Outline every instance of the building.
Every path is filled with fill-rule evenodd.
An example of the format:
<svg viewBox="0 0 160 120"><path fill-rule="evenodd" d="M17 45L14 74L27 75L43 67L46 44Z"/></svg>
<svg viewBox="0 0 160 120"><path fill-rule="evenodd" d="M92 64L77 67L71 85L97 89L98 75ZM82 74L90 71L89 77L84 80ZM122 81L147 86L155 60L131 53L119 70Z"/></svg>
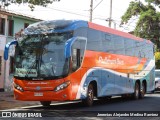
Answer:
<svg viewBox="0 0 160 120"><path fill-rule="evenodd" d="M13 70L13 66L14 62L13 58L14 52L14 46L12 46L9 52L9 59L6 61L4 61L3 56L4 52L5 44L11 41L16 38L17 33L25 28L30 24L40 21L42 20L38 19L28 16L22 14L14 13L9 11L3 10L5 9L0 9L0 91L10 91L12 90L12 86L13 80L12 82Z"/></svg>

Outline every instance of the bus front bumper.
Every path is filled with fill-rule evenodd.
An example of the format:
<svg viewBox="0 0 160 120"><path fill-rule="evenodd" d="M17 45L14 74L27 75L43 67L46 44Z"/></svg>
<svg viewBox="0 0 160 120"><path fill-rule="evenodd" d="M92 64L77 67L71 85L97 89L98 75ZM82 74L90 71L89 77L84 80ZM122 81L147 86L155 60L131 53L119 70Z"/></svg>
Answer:
<svg viewBox="0 0 160 120"><path fill-rule="evenodd" d="M70 92L64 91L55 92L53 91L24 91L22 92L16 89L14 89L14 97L16 100L29 101L61 101L74 100L70 97L72 96L68 93Z"/></svg>

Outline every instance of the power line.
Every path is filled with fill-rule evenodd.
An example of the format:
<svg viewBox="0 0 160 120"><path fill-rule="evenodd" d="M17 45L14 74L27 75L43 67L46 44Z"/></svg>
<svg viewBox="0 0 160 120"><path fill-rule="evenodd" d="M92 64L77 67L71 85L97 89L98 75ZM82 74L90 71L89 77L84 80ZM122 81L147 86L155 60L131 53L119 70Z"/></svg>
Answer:
<svg viewBox="0 0 160 120"><path fill-rule="evenodd" d="M93 12L93 10L94 10L101 4L103 0L102 0L93 8L93 0L91 0L90 7L90 20L88 21L92 22Z"/></svg>
<svg viewBox="0 0 160 120"><path fill-rule="evenodd" d="M83 15L81 14L68 11L59 9L48 7L47 8L58 11L67 13L77 15L85 17L89 17L87 15Z"/></svg>
<svg viewBox="0 0 160 120"><path fill-rule="evenodd" d="M122 26L123 28L122 32L124 30L129 30L130 28L128 27L132 27L135 28L135 26L131 26L130 24L131 24L136 20L139 18L137 17L133 19L131 19L133 20L129 22L126 26Z"/></svg>
<svg viewBox="0 0 160 120"><path fill-rule="evenodd" d="M103 0L101 0L93 9L93 10L97 8L101 3Z"/></svg>

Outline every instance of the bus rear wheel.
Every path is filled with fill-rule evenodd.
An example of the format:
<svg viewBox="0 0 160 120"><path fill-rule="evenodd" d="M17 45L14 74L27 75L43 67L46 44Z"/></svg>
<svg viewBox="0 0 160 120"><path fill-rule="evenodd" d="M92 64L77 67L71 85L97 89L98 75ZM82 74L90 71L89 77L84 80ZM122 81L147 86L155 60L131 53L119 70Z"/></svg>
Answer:
<svg viewBox="0 0 160 120"><path fill-rule="evenodd" d="M89 84L88 88L87 95L86 99L83 99L82 102L87 106L92 106L93 105L94 97L94 92L93 85L91 84Z"/></svg>
<svg viewBox="0 0 160 120"><path fill-rule="evenodd" d="M146 92L146 89L144 81L142 84L142 88L140 94L140 98L144 98L144 96Z"/></svg>
<svg viewBox="0 0 160 120"><path fill-rule="evenodd" d="M135 87L133 95L133 99L137 100L138 98L139 100L140 92L140 87L138 82L136 82L135 85Z"/></svg>
<svg viewBox="0 0 160 120"><path fill-rule="evenodd" d="M50 106L51 102L52 101L40 101L41 105L44 105L42 106L46 107Z"/></svg>

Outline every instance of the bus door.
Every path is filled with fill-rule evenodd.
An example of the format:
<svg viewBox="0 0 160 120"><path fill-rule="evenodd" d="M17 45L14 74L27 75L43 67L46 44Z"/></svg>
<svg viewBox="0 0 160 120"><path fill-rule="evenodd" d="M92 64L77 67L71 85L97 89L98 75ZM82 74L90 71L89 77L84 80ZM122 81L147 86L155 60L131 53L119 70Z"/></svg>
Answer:
<svg viewBox="0 0 160 120"><path fill-rule="evenodd" d="M72 52L71 56L72 64L72 70L73 72L77 70L81 65L83 61L84 57L84 53L86 48L86 39L85 38L77 37L79 38L75 39L72 45L71 49L72 51L70 52Z"/></svg>
<svg viewBox="0 0 160 120"><path fill-rule="evenodd" d="M78 70L82 65L83 64L84 56L84 55L86 48L87 39L82 37L78 37L72 42L71 47L71 72L74 73L74 74L71 79L73 79L72 85L75 86L79 85L79 83L80 83L83 76L82 72L80 71L86 71L86 69L85 68L81 68L81 69L79 72ZM74 89L73 91L75 91Z"/></svg>

